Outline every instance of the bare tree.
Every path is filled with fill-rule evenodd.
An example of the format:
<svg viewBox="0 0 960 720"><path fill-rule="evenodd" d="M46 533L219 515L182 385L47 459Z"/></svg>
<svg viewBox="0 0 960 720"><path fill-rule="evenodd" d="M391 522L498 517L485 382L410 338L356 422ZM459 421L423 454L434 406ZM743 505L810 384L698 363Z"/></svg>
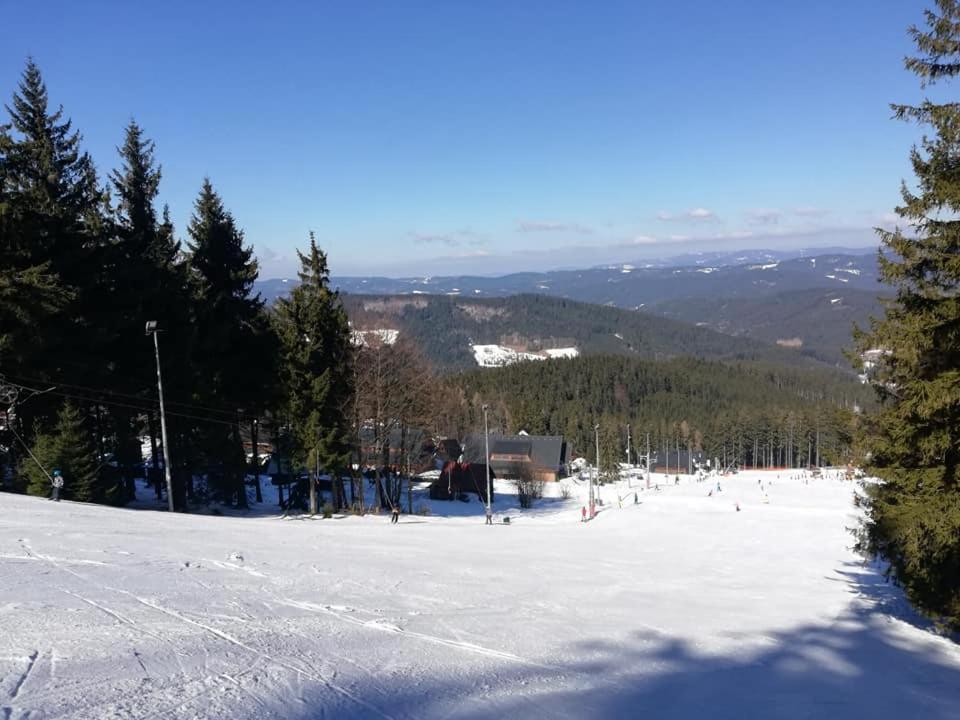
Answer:
<svg viewBox="0 0 960 720"><path fill-rule="evenodd" d="M435 384L434 371L415 346L402 339L391 345L373 333L368 333L357 355L357 376L353 414L358 444L358 465L375 467L376 506L393 507L401 503L402 473L409 478L426 432L432 424L432 388Z"/></svg>

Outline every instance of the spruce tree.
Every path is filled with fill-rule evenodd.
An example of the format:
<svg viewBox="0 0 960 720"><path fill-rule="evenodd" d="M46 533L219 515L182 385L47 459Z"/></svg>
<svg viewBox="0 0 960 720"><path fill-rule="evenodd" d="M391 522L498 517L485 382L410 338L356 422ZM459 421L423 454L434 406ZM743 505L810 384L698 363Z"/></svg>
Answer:
<svg viewBox="0 0 960 720"><path fill-rule="evenodd" d="M3 358L6 371L62 379L65 368L87 365L80 359L89 354L87 289L97 277L95 255L103 240L104 195L98 184L92 159L80 150L80 136L64 116L62 107L51 113L46 88L37 65L29 59L11 104L6 107L11 123L9 131L0 132L0 231L3 237L1 294L23 301L4 301L0 314L6 317L20 315L17 323L4 327L31 326L16 342L9 340ZM56 410L46 397L30 404L23 417L50 417Z"/></svg>
<svg viewBox="0 0 960 720"><path fill-rule="evenodd" d="M244 481L246 466L239 430L240 415L249 407L257 392L251 389L267 379L257 376L257 368L263 367L263 355L273 350L262 340L266 323L263 301L252 289L259 272L252 248L244 245L244 236L209 180L205 178L189 227L189 261L193 286L193 314L196 340L192 360L196 371L196 399L200 404L221 409L218 419L200 424L199 431L202 451L212 469L213 490L224 499L235 497L242 508L248 506Z"/></svg>
<svg viewBox="0 0 960 720"><path fill-rule="evenodd" d="M156 398L155 360L152 343L143 333L145 321L156 320L164 333L164 364L168 369L168 395L172 398L185 395L182 388L192 332L189 320L189 296L187 274L166 208L161 220L157 216L156 203L162 172L155 160L154 144L135 121L131 120L125 129L124 142L118 149L121 166L109 176L117 201L112 228L112 241L103 254L107 272L96 303L100 308L101 346L109 359L107 384L121 392L153 402ZM115 438L114 453L125 474L128 497L132 497L134 469L142 461L138 434L142 431L142 413L116 405L111 410ZM149 425L155 429L157 425L155 416Z"/></svg>
<svg viewBox="0 0 960 720"><path fill-rule="evenodd" d="M74 404L66 402L59 413L56 431L56 441L58 448L58 466L65 478L66 497L83 502L106 502L111 499L99 477L96 450L91 440L91 435L82 416Z"/></svg>
<svg viewBox="0 0 960 720"><path fill-rule="evenodd" d="M861 365L866 352L875 364L870 370L882 405L868 421L864 438L872 471L882 482L872 488L867 531L871 549L881 552L891 563L893 571L916 605L960 628L960 486L957 481L960 458L960 190L960 103L925 100L918 106L893 105L895 116L928 128L920 144L910 152L917 188L902 185L902 203L896 210L903 223L892 231L878 230L882 243L879 261L882 279L896 288L896 297L886 304L884 318L872 320L869 331L856 333ZM919 55L906 59L906 67L920 78L922 88L960 75L960 7L956 0L938 0L936 10L926 12L926 28L910 28Z"/></svg>
<svg viewBox="0 0 960 720"><path fill-rule="evenodd" d="M350 327L338 293L330 288L326 255L318 247L311 232L309 254L298 253L301 262L300 283L289 296L278 301L276 309L276 324L280 345L282 386L286 392L286 412L293 431L295 463L312 471L318 466L334 474L349 467L350 450L350 420L347 412L352 393L353 375L351 371L352 349ZM311 513L317 513L316 494L311 492Z"/></svg>
<svg viewBox="0 0 960 720"><path fill-rule="evenodd" d="M50 495L51 483L48 474L56 469L60 470L64 478L64 487L60 497L85 502L107 502L115 498L99 477L96 451L83 417L75 406L68 401L61 406L53 433L38 433L32 447L33 457L28 456L21 460L20 474L27 479L27 493L44 497Z"/></svg>
<svg viewBox="0 0 960 720"><path fill-rule="evenodd" d="M21 457L17 474L25 484L27 493L34 496L47 497L51 496L52 486L50 476L54 469L58 469L59 457L58 443L55 434L37 431L34 434L31 450L32 455L26 454Z"/></svg>

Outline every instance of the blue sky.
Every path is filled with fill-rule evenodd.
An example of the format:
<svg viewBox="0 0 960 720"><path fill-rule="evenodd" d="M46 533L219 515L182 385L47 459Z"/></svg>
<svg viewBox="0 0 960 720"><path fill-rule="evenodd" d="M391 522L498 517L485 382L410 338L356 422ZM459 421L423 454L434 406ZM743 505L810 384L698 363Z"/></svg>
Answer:
<svg viewBox="0 0 960 720"><path fill-rule="evenodd" d="M43 5L0 0L4 28L0 45L0 95L8 102L28 54L40 64L54 103L62 103L103 173L114 166L125 123L134 116L154 141L163 170L161 201L169 203L181 236L203 177L208 174L257 250L263 278L292 274L295 249L312 229L329 255L333 274L477 274L591 265L714 248L873 244L872 226L889 222L917 130L890 119L889 102L918 100L921 90L901 62L911 49L906 32L928 3L911 0L598 2L526 1L362 2L54 2Z"/></svg>

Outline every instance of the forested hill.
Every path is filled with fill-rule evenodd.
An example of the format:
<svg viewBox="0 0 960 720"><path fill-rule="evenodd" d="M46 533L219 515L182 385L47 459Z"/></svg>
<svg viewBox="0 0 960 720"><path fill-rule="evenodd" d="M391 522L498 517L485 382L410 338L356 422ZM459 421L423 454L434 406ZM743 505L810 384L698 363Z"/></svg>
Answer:
<svg viewBox="0 0 960 720"><path fill-rule="evenodd" d="M432 362L442 369L464 369L477 366L470 345L501 344L527 353L556 348L576 347L582 355L612 354L651 359L663 359L680 356L714 359L762 360L788 364L816 364L813 360L786 349L751 338L735 338L710 329L647 313L536 295L520 295L503 298L477 299L429 295L377 296L345 295L344 302L354 328L359 330L396 329L404 337L418 345Z"/></svg>
<svg viewBox="0 0 960 720"><path fill-rule="evenodd" d="M650 310L681 321L705 326L723 333L779 344L829 364L845 368L849 365L843 350L853 347L852 328L856 324L867 328L869 316L882 317L883 308L878 291L852 288L838 289L812 288L781 293L767 297L688 298L663 302L653 306Z"/></svg>
<svg viewBox="0 0 960 720"><path fill-rule="evenodd" d="M601 424L601 454L623 458L627 423L631 424L636 448L649 432L653 449L677 444L745 465L803 465L815 451L818 435L822 456L834 463L849 457L856 407L873 403L872 391L848 376L831 369L788 368L760 363L709 361L685 358L656 362L624 357L603 356L552 360L463 373L450 378L465 398L490 404L492 425L503 431L566 435L579 453L593 457L594 424Z"/></svg>

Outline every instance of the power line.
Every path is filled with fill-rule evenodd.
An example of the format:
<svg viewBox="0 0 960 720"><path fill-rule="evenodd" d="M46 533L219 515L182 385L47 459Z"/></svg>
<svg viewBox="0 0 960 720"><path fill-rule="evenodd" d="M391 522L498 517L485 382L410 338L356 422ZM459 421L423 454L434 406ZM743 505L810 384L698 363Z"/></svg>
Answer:
<svg viewBox="0 0 960 720"><path fill-rule="evenodd" d="M43 378L32 377L19 375L6 375L6 377L17 378L22 381L33 382L54 382L58 385L88 392L113 396L146 402L156 403L156 401L133 394L86 386ZM236 414L236 409L224 404L222 409L215 407L175 401L167 401L167 404L181 407L208 411L232 416Z"/></svg>
<svg viewBox="0 0 960 720"><path fill-rule="evenodd" d="M61 382L57 382L57 386L76 389L97 395L97 399L86 398L92 402L101 402L101 404L111 404L122 406L122 404L105 400L100 397L104 395L127 399L146 404L150 407L144 407L143 410L155 410L158 406L158 401L151 398L97 388ZM180 402L167 401L169 405L174 405L188 409L205 410L223 415L228 415L232 417L239 416L238 410L221 410L206 406ZM38 378L32 378L21 375L0 375L0 378L5 377L14 380L36 382L56 382ZM11 383L27 389L34 389L25 386L20 383ZM245 414L242 419L250 419Z"/></svg>
<svg viewBox="0 0 960 720"><path fill-rule="evenodd" d="M106 400L102 398L93 398L82 395L51 389L45 392L57 396L84 402L136 410L143 412L148 412L158 409L154 406L147 407L114 401ZM222 425L229 427L234 427L242 420L250 420L254 418L237 415L236 422L229 422L224 420L183 413L167 412L168 415L181 418ZM13 382L8 383L22 389L33 389Z"/></svg>

